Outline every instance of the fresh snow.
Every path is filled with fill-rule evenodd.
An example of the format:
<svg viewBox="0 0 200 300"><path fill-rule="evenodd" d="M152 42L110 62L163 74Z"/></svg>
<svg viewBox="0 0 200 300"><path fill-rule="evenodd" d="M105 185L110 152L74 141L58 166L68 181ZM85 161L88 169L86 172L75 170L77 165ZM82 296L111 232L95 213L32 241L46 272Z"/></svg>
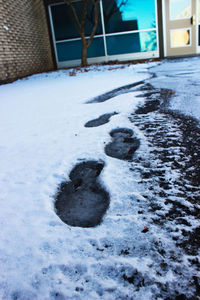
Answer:
<svg viewBox="0 0 200 300"><path fill-rule="evenodd" d="M77 71L74 77L71 69L36 75L0 87L0 199L1 203L0 216L1 229L0 252L0 299L134 299L138 300L153 299L164 299L159 293L158 285L168 285L169 290L174 292L174 282L182 279L178 292L193 295L193 288L187 290L188 272L196 273L189 265L187 255L176 249L174 242L164 230L152 225L149 234L140 232L153 216L146 210L146 216L136 213L142 208L146 207L144 193L148 193L139 183L139 172L131 173L129 162L105 156L104 147L111 139L109 132L116 127L130 127L141 141L141 145L135 156L148 154L148 143L142 132L129 121L129 116L145 99L137 96L142 94L137 87L124 94L117 95L106 102L85 104L90 99L121 86L144 80L151 82L156 88L167 88L175 90L170 105L171 109L179 110L200 120L200 98L198 90L200 70L199 57L175 62L152 63L116 66L95 66L88 68L85 72ZM76 164L84 160L101 160L105 161L105 166L100 176L101 183L110 195L110 205L101 225L94 228L71 227L63 223L56 214L54 208L54 197L61 182L69 179L69 173ZM157 243L162 243L163 247L180 256L183 262L182 277L175 273L176 262L160 276L158 272L162 254L157 252L156 247ZM109 123L93 128L84 128L85 123L102 115L102 114L115 112L119 113L111 117ZM120 255L132 246L132 255ZM125 280L135 275L134 285ZM157 78L151 78L152 72L157 73ZM194 227L198 225L195 220L190 220Z"/></svg>

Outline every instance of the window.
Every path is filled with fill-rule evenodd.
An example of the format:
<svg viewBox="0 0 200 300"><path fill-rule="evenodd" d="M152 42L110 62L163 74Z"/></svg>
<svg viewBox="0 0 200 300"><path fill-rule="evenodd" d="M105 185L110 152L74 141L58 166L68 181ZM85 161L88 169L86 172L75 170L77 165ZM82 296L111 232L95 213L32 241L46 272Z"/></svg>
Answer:
<svg viewBox="0 0 200 300"><path fill-rule="evenodd" d="M144 5L140 0L103 0L103 9L104 15L105 29L106 33L122 32L126 31L141 30L146 29L155 28L155 2L151 0L146 0ZM144 6L145 4L145 10Z"/></svg>
<svg viewBox="0 0 200 300"><path fill-rule="evenodd" d="M190 29L186 29L182 28L184 29L171 30L171 47L181 47L190 46L191 38L191 31Z"/></svg>
<svg viewBox="0 0 200 300"><path fill-rule="evenodd" d="M81 41L80 39L78 40L67 42L68 41L64 42L57 43L57 51L58 59L60 62L70 60L76 60L80 59L81 55ZM92 57L105 56L103 38L94 38L89 48L88 49L88 58Z"/></svg>
<svg viewBox="0 0 200 300"><path fill-rule="evenodd" d="M191 0L170 0L170 20L186 19L191 17Z"/></svg>
<svg viewBox="0 0 200 300"><path fill-rule="evenodd" d="M132 53L137 53L157 50L157 34L156 27L155 4L155 0L145 0L145 10L141 0L101 0L99 7L99 19L97 31L89 48L88 49L88 58L117 55L124 55ZM73 19L73 14L70 8L65 4L56 4L51 6L51 14L55 40L54 40L57 53L58 62L61 62L77 60L81 58L81 39ZM85 30L86 37L90 35L92 31L94 22L93 15L93 8L91 4L89 8L86 19ZM81 17L82 5L82 1L79 0L73 3L80 20ZM102 11L104 15L100 15ZM104 20L104 24L100 23Z"/></svg>
<svg viewBox="0 0 200 300"><path fill-rule="evenodd" d="M131 53L153 51L157 50L157 46L156 31L151 31L147 32L138 32L129 34L115 35L106 37L108 55L113 55Z"/></svg>
<svg viewBox="0 0 200 300"><path fill-rule="evenodd" d="M62 5L56 5L51 8L54 27L55 37L56 41L59 41L67 39L80 38L80 36L76 27L73 19L73 15L70 8L65 4L60 4ZM85 32L86 36L90 35L91 34L94 22L92 7L93 6L90 6L86 17ZM77 14L80 19L81 15L82 3L83 2L79 1L73 4L76 10ZM97 30L96 35L102 34L101 18L99 18L99 21ZM99 14L100 16L100 12L99 10Z"/></svg>

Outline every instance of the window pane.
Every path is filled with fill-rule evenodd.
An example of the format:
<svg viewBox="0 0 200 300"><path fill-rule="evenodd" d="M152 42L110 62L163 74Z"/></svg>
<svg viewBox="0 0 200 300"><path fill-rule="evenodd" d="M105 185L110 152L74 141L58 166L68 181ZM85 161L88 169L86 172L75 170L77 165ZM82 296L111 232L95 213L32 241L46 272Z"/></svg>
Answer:
<svg viewBox="0 0 200 300"><path fill-rule="evenodd" d="M79 40L80 41L67 42L57 43L56 47L57 49L58 61L63 62L61 61L71 60L80 59L81 55L81 41Z"/></svg>
<svg viewBox="0 0 200 300"><path fill-rule="evenodd" d="M181 19L190 18L191 16L191 0L170 0L170 20L174 20Z"/></svg>
<svg viewBox="0 0 200 300"><path fill-rule="evenodd" d="M106 33L111 33L127 31L146 29L155 28L155 0L145 0L142 5L140 0L103 0L103 5L104 17L105 27Z"/></svg>
<svg viewBox="0 0 200 300"><path fill-rule="evenodd" d="M104 56L105 54L103 38L94 38L92 41L92 42L88 49L87 54L88 54L87 57L89 58L93 57L97 57Z"/></svg>
<svg viewBox="0 0 200 300"><path fill-rule="evenodd" d="M108 55L113 55L131 53L153 51L157 50L157 48L156 31L154 30L147 32L134 33L130 34L120 35L110 36L106 37Z"/></svg>
<svg viewBox="0 0 200 300"><path fill-rule="evenodd" d="M190 44L190 30L186 29L179 29L177 30L172 30L171 33L171 47L180 47L189 46Z"/></svg>
<svg viewBox="0 0 200 300"><path fill-rule="evenodd" d="M81 40L77 40L79 41L74 41L58 43L57 44L56 46L57 48L58 59L60 62L70 60L81 59ZM104 47L103 38L94 38L89 48L88 49L88 58L93 57L105 56Z"/></svg>
<svg viewBox="0 0 200 300"><path fill-rule="evenodd" d="M76 28L74 21L73 15L71 10L66 4L62 4L60 5L56 5L51 7L53 23L54 24L54 28L56 41L61 41L59 40L67 39L76 38L80 36L77 29ZM86 18L85 31L86 37L88 34L89 36L92 31L93 26L94 22L93 8L92 4L90 4ZM82 3L79 1L72 4L75 8L80 21L81 18L82 4ZM96 34L102 34L101 18L99 17L99 21L97 30ZM99 16L100 16L100 10L99 12Z"/></svg>

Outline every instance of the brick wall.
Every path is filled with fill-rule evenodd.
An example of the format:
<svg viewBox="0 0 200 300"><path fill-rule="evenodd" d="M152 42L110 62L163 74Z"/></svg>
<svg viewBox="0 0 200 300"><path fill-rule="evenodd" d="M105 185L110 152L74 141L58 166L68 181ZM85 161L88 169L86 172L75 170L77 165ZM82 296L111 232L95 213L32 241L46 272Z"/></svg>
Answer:
<svg viewBox="0 0 200 300"><path fill-rule="evenodd" d="M52 70L54 67L51 50L44 6L42 0L0 0L0 83L7 82L35 73Z"/></svg>

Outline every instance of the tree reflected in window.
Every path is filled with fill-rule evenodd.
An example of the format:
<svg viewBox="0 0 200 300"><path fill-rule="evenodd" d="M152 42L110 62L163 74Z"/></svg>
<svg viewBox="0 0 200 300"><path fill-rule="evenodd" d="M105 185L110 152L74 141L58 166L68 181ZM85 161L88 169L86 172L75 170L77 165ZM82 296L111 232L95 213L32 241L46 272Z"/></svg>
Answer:
<svg viewBox="0 0 200 300"><path fill-rule="evenodd" d="M103 7L104 15L105 29L106 33L113 33L117 32L130 31L146 29L155 28L151 26L155 20L155 4L154 0L145 0L145 9L142 9L141 0L103 0Z"/></svg>

